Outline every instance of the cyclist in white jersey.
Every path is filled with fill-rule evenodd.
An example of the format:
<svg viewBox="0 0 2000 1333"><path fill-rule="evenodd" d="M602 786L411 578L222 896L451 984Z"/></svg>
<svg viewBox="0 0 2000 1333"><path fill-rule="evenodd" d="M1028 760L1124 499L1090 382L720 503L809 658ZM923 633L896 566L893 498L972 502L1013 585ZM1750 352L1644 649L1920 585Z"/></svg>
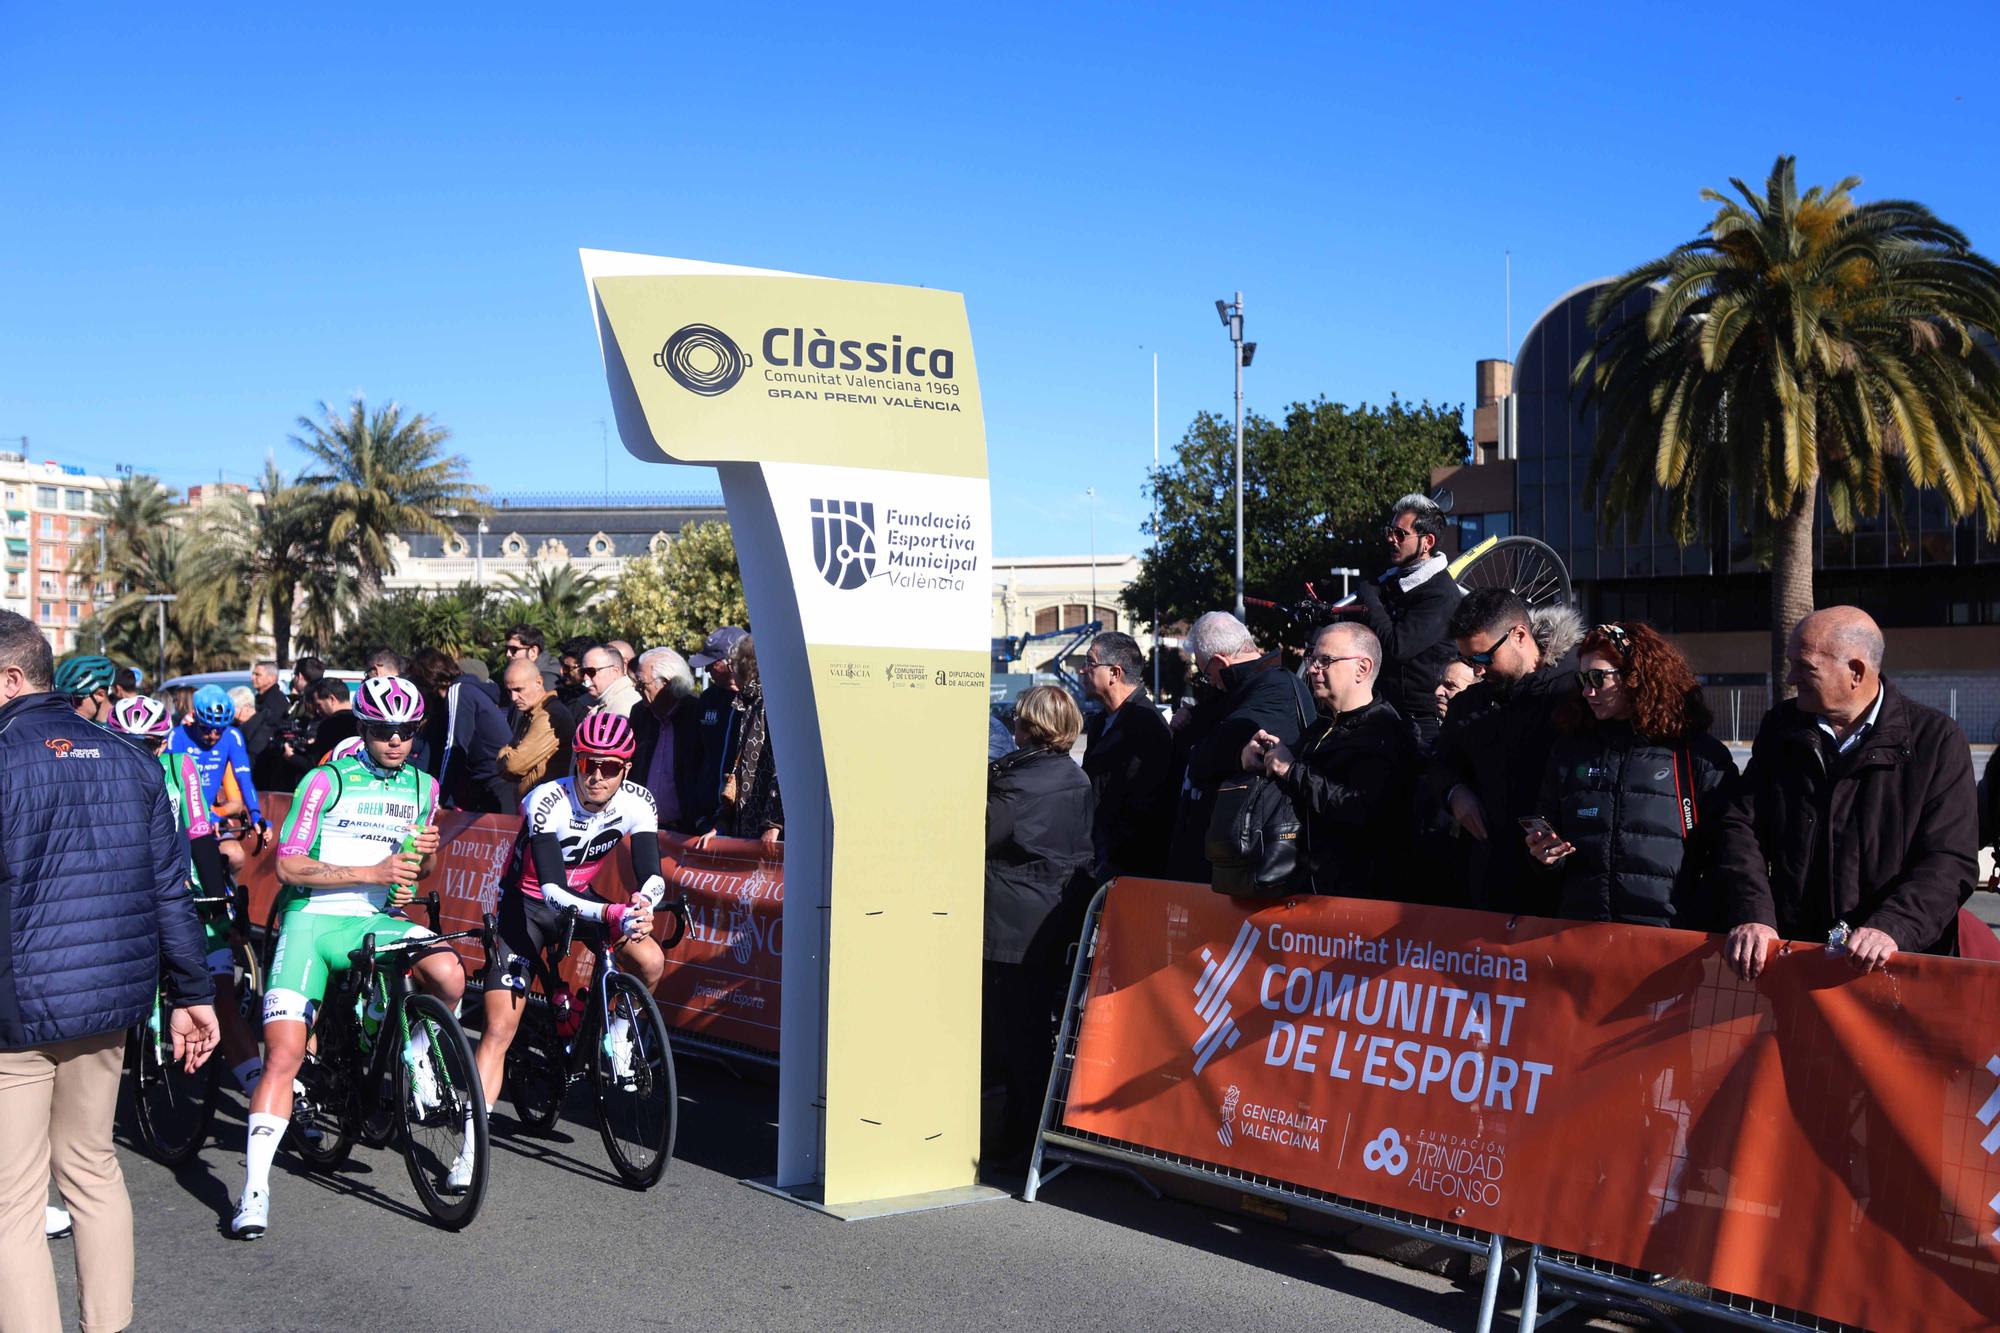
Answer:
<svg viewBox="0 0 2000 1333"><path fill-rule="evenodd" d="M363 681L354 706L364 746L359 753L315 767L298 786L276 853L279 882L302 891L285 908L264 1002L265 1067L251 1099L245 1185L230 1234L245 1240L260 1238L268 1228L270 1166L293 1110L294 1082L303 1061L312 1014L334 974L348 968L348 954L373 934L379 945L432 933L397 912L415 898L415 886L438 849L435 779L408 763L425 712L422 698L410 681L389 677ZM463 994L464 974L455 952L441 945L413 965L412 982L455 1008ZM453 1166L452 1183L470 1177L470 1158ZM412 1051L429 1036L420 1026L412 1038Z"/></svg>
<svg viewBox="0 0 2000 1333"><path fill-rule="evenodd" d="M628 721L611 712L588 715L575 729L575 774L533 788L522 801L523 826L503 875L494 956L489 960L484 1001L485 1021L477 1053L482 1088L490 1110L500 1094L505 1055L518 1027L520 1009L547 944L560 938L560 911L573 907L579 916L576 938L588 942L600 932L610 933L618 966L653 990L664 973L664 953L651 936L653 911L666 895L659 854L657 806L649 790L626 780L636 744ZM590 887L622 839L629 838L638 891L629 903L608 902ZM613 1018L609 1032L615 1062L630 1049L627 1018Z"/></svg>

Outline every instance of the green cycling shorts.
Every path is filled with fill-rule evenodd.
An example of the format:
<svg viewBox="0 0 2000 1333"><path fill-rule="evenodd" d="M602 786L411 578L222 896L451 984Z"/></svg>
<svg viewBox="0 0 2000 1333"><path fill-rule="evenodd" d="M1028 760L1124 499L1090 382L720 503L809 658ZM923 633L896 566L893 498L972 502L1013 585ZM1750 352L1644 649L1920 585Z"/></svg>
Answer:
<svg viewBox="0 0 2000 1333"><path fill-rule="evenodd" d="M367 936L374 935L378 947L412 936L433 933L411 920L382 913L352 916L305 912L308 900L302 897L285 909L264 997L263 1021L309 1021L310 1010L324 998L331 976L350 967L350 953L363 947Z"/></svg>

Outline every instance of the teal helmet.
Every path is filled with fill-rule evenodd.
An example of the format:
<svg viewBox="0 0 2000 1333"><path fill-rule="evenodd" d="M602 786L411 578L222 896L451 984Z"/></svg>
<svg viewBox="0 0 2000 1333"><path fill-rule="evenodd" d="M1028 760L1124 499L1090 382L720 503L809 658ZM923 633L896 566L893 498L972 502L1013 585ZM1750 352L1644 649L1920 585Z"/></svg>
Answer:
<svg viewBox="0 0 2000 1333"><path fill-rule="evenodd" d="M112 686L116 673L115 665L105 656L89 655L68 659L56 668L54 680L54 692L72 699L82 699L101 689L107 690Z"/></svg>

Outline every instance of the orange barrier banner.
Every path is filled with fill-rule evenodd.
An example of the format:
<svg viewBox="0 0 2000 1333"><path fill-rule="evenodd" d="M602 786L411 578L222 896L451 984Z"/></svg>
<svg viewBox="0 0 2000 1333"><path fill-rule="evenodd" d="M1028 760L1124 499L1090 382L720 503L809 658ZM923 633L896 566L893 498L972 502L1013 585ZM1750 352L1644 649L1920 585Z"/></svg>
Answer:
<svg viewBox="0 0 2000 1333"><path fill-rule="evenodd" d="M783 847L736 839L717 839L697 851L684 836L661 834L663 872L669 884L686 893L691 910L688 935L667 954L667 969L655 993L669 1026L775 1054L778 1046L782 945ZM522 824L518 815L478 815L443 810L438 817L442 846L429 876L419 884L420 894L435 889L440 895L440 930L447 932L479 928L485 912L497 910L500 878ZM273 845L249 857L240 880L249 890L252 920L264 924L279 890ZM625 900L636 887L628 845L621 845L595 883L595 889L615 902ZM274 829L280 827L291 803L289 794L262 793L261 807ZM470 975L484 966L484 953L477 938L455 942ZM655 937L665 937L667 916L656 919Z"/></svg>
<svg viewBox="0 0 2000 1333"><path fill-rule="evenodd" d="M1820 946L1792 944L1749 984L1725 967L1719 937L1673 930L1572 923L1356 900L1307 898L1258 907L1189 884L1121 880L1107 894L1063 1122L1067 1127L1712 1286L1867 1328L1991 1329L2000 1318L2000 967L1961 960L1898 954L1886 972L1866 976Z"/></svg>

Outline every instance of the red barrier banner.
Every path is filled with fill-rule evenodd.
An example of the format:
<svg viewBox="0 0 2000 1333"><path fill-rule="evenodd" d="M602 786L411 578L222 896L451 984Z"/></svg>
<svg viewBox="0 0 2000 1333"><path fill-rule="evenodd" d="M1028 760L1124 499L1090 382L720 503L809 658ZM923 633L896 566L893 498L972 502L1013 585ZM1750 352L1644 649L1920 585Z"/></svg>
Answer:
<svg viewBox="0 0 2000 1333"><path fill-rule="evenodd" d="M775 1054L778 1046L782 946L783 848L739 839L717 839L698 851L680 835L661 834L663 872L669 884L687 894L690 906L689 934L667 954L667 969L655 993L664 1019L673 1027ZM438 891L442 932L477 929L485 913L497 910L500 878L522 823L518 815L479 815L447 810L439 814L441 849L419 892ZM265 923L279 888L273 847L249 857L241 878L250 893L250 911L257 924ZM636 887L628 844L620 846L593 886L612 901L624 901ZM261 807L274 828L280 827L291 802L288 794L262 793ZM470 975L484 966L484 953L477 938L455 942ZM656 920L655 936L665 936L667 917Z"/></svg>
<svg viewBox="0 0 2000 1333"><path fill-rule="evenodd" d="M1885 972L1867 976L1821 946L1790 944L1755 982L1742 982L1723 963L1720 937L1671 930L1573 923L1366 901L1307 898L1257 908L1188 884L1121 880L1107 894L1063 1123L1070 1128L1656 1272L1868 1328L1992 1329L2000 1306L2000 966L1899 953Z"/></svg>

